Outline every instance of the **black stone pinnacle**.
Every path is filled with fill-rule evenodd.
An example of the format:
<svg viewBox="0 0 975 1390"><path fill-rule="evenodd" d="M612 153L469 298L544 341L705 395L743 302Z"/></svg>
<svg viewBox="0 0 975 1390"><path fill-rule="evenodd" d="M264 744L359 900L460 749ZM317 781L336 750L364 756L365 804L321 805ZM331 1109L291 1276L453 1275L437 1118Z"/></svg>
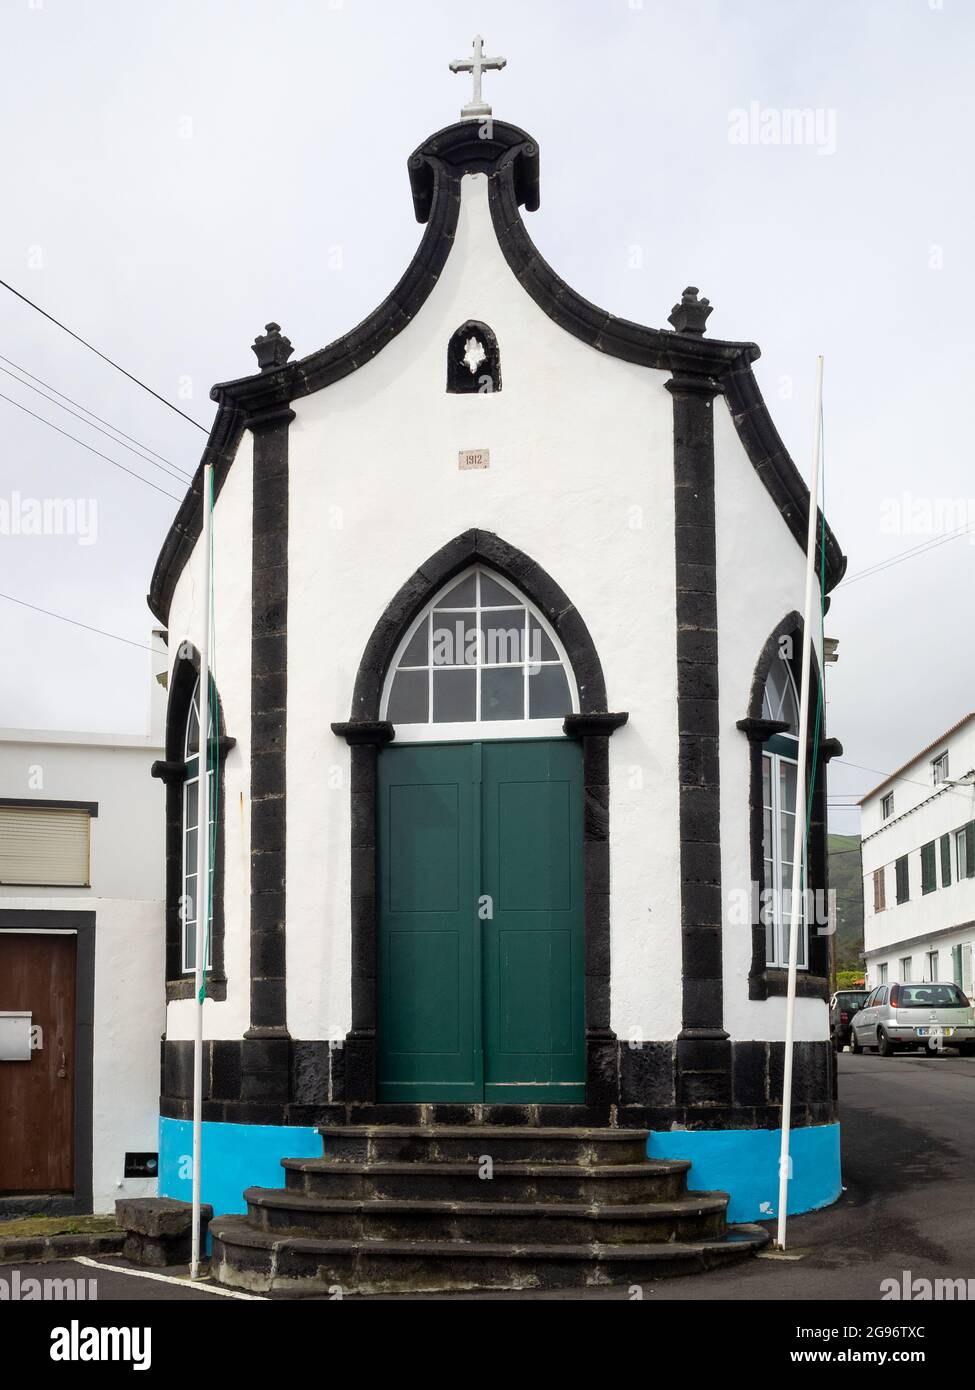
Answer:
<svg viewBox="0 0 975 1390"><path fill-rule="evenodd" d="M257 358L261 372L267 372L284 366L294 351L293 347L289 339L281 334L278 323L271 322L266 325L266 332L255 339L252 349Z"/></svg>
<svg viewBox="0 0 975 1390"><path fill-rule="evenodd" d="M713 310L707 298L699 299L697 287L689 286L683 292L681 301L673 307L668 319L678 333L696 336L704 336L706 320Z"/></svg>

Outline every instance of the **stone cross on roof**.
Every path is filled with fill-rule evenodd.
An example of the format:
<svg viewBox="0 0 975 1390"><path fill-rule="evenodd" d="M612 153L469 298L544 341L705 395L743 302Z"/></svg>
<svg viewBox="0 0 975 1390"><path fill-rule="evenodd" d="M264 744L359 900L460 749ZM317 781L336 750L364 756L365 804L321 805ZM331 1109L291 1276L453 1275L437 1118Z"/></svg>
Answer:
<svg viewBox="0 0 975 1390"><path fill-rule="evenodd" d="M492 107L482 99L481 78L484 71L495 70L499 71L506 66L506 58L485 58L483 54L483 38L477 35L473 41L473 58L453 60L449 65L452 72L471 72L473 79L473 100L462 108L461 119L476 119L492 116Z"/></svg>

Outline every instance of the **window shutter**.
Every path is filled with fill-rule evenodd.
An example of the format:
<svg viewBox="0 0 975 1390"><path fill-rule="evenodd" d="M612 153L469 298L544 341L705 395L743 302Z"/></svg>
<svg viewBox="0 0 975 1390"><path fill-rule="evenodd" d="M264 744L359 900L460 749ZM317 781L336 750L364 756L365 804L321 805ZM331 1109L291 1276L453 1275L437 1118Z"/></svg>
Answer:
<svg viewBox="0 0 975 1390"><path fill-rule="evenodd" d="M960 986L962 981L961 945L956 945L951 948L952 966L952 970L954 982Z"/></svg>
<svg viewBox="0 0 975 1390"><path fill-rule="evenodd" d="M90 816L87 810L22 806L0 806L0 883L45 886L90 886Z"/></svg>
<svg viewBox="0 0 975 1390"><path fill-rule="evenodd" d="M921 847L921 878L922 894L926 894L936 889L937 885L936 870L936 851L935 842L931 841Z"/></svg>
<svg viewBox="0 0 975 1390"><path fill-rule="evenodd" d="M895 861L896 895L896 899L898 904L909 900L909 883L908 860L907 856L903 856Z"/></svg>
<svg viewBox="0 0 975 1390"><path fill-rule="evenodd" d="M965 825L965 838L966 872L966 877L975 877L975 822L970 822Z"/></svg>
<svg viewBox="0 0 975 1390"><path fill-rule="evenodd" d="M941 837L940 846L942 883L942 887L950 886L952 881L951 868L951 838L949 833Z"/></svg>

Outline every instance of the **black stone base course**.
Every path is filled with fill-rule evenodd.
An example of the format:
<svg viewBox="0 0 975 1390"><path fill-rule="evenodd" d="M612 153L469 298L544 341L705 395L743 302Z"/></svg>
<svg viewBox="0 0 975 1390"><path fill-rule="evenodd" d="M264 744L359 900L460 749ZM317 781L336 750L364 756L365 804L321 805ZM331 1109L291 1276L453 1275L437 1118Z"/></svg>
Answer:
<svg viewBox="0 0 975 1390"><path fill-rule="evenodd" d="M399 1104L349 1100L346 1093L347 1043L273 1038L209 1041L204 1043L204 1121L314 1126L364 1124L475 1124L712 1129L778 1128L781 1122L784 1043L684 1036L679 1040L636 1042L613 1040L600 1044L599 1092L582 1105ZM792 1126L830 1124L837 1118L835 1057L829 1042L797 1042L794 1053ZM163 1041L160 1113L165 1117L188 1120L192 1117L192 1041Z"/></svg>

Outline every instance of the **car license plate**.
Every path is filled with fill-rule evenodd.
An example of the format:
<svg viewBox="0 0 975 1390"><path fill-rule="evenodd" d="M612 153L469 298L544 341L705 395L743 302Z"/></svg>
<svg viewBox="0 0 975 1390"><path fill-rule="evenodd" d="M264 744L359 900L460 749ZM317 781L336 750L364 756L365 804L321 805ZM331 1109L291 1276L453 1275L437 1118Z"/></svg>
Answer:
<svg viewBox="0 0 975 1390"><path fill-rule="evenodd" d="M953 1035L954 1031L954 1027L949 1027L941 1028L936 1025L930 1028L926 1027L917 1027L915 1031L917 1036L922 1037L926 1037L930 1035L939 1035L949 1037Z"/></svg>

